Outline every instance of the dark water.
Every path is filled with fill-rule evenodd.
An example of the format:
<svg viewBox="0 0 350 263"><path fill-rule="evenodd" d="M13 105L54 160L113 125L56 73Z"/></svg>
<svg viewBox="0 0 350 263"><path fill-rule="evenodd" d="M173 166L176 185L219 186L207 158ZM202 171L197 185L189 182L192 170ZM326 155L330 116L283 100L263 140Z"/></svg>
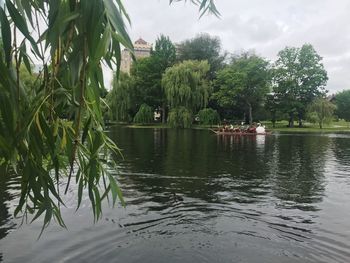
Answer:
<svg viewBox="0 0 350 263"><path fill-rule="evenodd" d="M81 209L75 212L74 187L67 196L67 208L63 213L69 230L62 229L53 224L47 229L41 239L37 240L42 222L19 226L20 221L12 218L19 182L4 175L0 175L0 259L6 262L304 262L350 262L350 137L346 135L279 135L248 137L218 137L206 131L196 130L177 131L171 130L114 128L111 134L123 150L124 160L119 160L119 170L115 173L120 183L127 202L127 207L105 208L102 219L94 225L92 221L92 214L86 198Z"/></svg>

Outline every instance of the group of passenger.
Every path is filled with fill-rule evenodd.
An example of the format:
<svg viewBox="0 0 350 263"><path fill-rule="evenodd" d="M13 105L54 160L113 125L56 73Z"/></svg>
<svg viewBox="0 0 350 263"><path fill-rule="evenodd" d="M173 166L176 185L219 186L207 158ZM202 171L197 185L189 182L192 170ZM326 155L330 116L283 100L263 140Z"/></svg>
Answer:
<svg viewBox="0 0 350 263"><path fill-rule="evenodd" d="M253 123L250 125L245 125L243 122L239 125L234 126L231 124L224 124L224 126L220 128L219 129L220 132L224 132L241 133L251 133L264 134L265 132L265 126L264 126L259 123Z"/></svg>

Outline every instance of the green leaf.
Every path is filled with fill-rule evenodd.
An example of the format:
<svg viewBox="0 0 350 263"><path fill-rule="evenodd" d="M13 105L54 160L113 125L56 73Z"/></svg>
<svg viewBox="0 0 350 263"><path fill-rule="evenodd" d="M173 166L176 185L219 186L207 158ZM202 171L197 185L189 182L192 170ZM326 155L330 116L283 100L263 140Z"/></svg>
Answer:
<svg viewBox="0 0 350 263"><path fill-rule="evenodd" d="M111 191L112 193L113 205L115 205L117 198L118 197L121 202L121 203L125 208L125 202L121 191L119 187L116 182L116 181L112 175L108 174L108 176L110 184Z"/></svg>
<svg viewBox="0 0 350 263"><path fill-rule="evenodd" d="M84 183L83 179L80 179L78 185L78 202L76 211L77 210L78 210L80 206L82 200L83 190Z"/></svg>
<svg viewBox="0 0 350 263"><path fill-rule="evenodd" d="M84 144L85 140L89 130L91 122L91 115L90 115L87 122L86 123L84 127L81 142L82 140L82 144Z"/></svg>
<svg viewBox="0 0 350 263"><path fill-rule="evenodd" d="M8 68L11 62L11 40L12 42L11 30L9 22L5 13L2 7L0 7L0 16L2 41L3 41L3 46L5 53L5 60L7 64Z"/></svg>
<svg viewBox="0 0 350 263"><path fill-rule="evenodd" d="M41 55L39 51L38 47L36 43L30 34L26 23L24 19L13 4L12 4L10 0L6 0L6 6L13 21L16 26L22 33L31 43L33 48L37 55L41 58Z"/></svg>

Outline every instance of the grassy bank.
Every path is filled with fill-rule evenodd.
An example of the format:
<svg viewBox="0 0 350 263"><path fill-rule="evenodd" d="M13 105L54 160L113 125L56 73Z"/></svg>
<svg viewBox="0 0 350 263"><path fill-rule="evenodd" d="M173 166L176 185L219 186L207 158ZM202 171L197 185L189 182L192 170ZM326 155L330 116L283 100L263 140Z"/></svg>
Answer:
<svg viewBox="0 0 350 263"><path fill-rule="evenodd" d="M324 125L323 129L319 128L318 124L314 124L305 122L303 127L299 128L297 123L295 123L295 127L291 128L287 127L288 122L286 121L276 122L275 128L273 128L273 126L271 122L263 122L263 123L267 128L267 129L278 132L287 133L350 133L350 124L349 122L341 121L333 122Z"/></svg>
<svg viewBox="0 0 350 263"><path fill-rule="evenodd" d="M303 128L299 128L297 123L295 123L295 127L291 128L287 127L288 121L281 121L276 123L275 128L273 128L272 122L262 122L268 130L271 130L275 132L288 133L350 133L350 123L343 121L334 122L324 125L323 129L320 129L318 125L305 122ZM129 128L141 128L145 129L150 128L155 128L159 129L168 128L172 128L167 124L156 123L150 124L127 124L123 123L123 124L120 123L116 125L123 125ZM207 129L216 128L216 125L212 126L208 125L193 125L192 129Z"/></svg>

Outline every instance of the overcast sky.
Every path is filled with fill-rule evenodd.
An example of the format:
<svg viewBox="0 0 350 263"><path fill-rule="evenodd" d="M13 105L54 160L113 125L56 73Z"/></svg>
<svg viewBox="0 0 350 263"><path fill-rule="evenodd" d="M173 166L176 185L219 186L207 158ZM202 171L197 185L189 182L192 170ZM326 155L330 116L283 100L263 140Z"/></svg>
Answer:
<svg viewBox="0 0 350 263"><path fill-rule="evenodd" d="M350 24L349 20L350 0L216 0L217 7L221 14L220 20L214 16L204 16L199 20L198 9L189 3L182 2L169 5L169 0L126 0L123 1L132 21L129 31L133 41L142 36L147 42L154 43L155 39L162 33L169 36L173 42L179 42L187 38L193 38L197 33L205 32L220 37L224 49L232 53L244 50L254 50L258 54L270 60L274 60L279 50L287 46L294 46L299 47L305 43L310 43L323 58L323 62L329 75L328 90L332 93L345 89L350 89Z"/></svg>

